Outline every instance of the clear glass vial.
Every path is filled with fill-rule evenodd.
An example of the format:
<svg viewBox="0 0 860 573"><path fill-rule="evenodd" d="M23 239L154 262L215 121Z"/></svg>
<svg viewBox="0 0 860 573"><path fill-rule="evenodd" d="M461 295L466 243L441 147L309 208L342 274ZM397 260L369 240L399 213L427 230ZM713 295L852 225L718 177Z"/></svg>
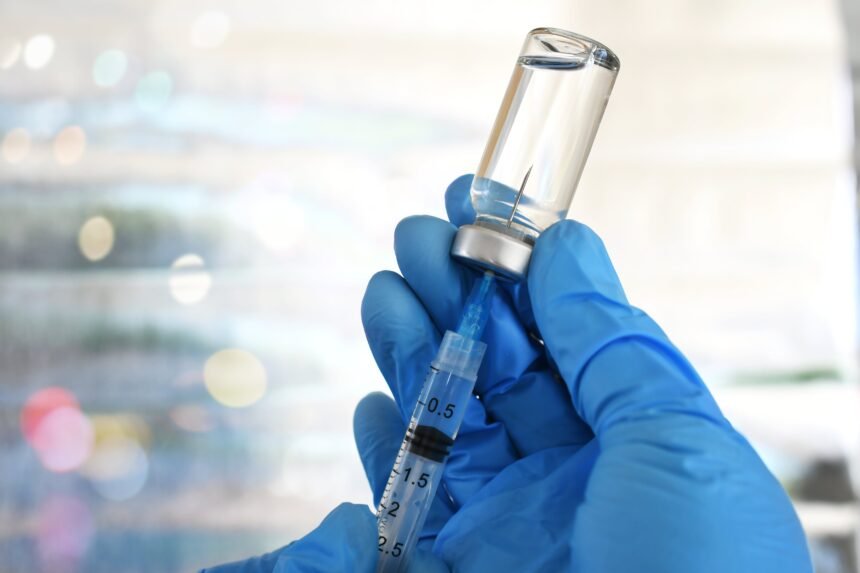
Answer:
<svg viewBox="0 0 860 573"><path fill-rule="evenodd" d="M483 270L491 270L512 280L519 280L526 274L533 244L544 229L566 216L602 117L620 65L617 56L602 44L574 33L552 28L538 28L528 33L515 67L471 188L471 201L477 215L474 224L460 227L452 247L452 256Z"/></svg>

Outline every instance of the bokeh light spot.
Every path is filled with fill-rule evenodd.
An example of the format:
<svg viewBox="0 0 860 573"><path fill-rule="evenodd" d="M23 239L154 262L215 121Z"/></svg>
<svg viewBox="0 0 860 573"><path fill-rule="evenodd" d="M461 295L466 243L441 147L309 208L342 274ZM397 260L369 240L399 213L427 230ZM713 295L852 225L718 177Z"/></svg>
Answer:
<svg viewBox="0 0 860 573"><path fill-rule="evenodd" d="M104 217L98 215L87 220L82 226L79 232L78 239L78 243L80 250L84 257L91 261L97 261L103 259L109 254L113 247L115 234L113 225Z"/></svg>
<svg viewBox="0 0 860 573"><path fill-rule="evenodd" d="M92 450L93 442L93 431L89 420L79 409L71 407L60 407L47 414L35 429L32 444L45 468L55 472L66 472L76 469L84 463Z"/></svg>
<svg viewBox="0 0 860 573"><path fill-rule="evenodd" d="M127 58L124 52L114 49L110 49L105 51L98 55L93 65L93 79L96 85L102 87L112 87L119 83L125 75L127 68Z"/></svg>
<svg viewBox="0 0 860 573"><path fill-rule="evenodd" d="M86 149L87 141L85 132L80 126L68 126L58 133L53 142L53 150L56 161L62 165L71 165L77 163L82 157Z"/></svg>
<svg viewBox="0 0 860 573"><path fill-rule="evenodd" d="M91 455L80 469L80 473L90 479L94 489L106 499L120 501L132 498L140 492L146 483L149 471L149 462L144 446L151 441L151 431L147 423L138 415L126 413L124 414L103 414L91 416L90 420L94 430L94 445Z"/></svg>
<svg viewBox="0 0 860 573"><path fill-rule="evenodd" d="M175 300L184 305L190 305L201 301L207 294L211 286L212 280L210 273L204 269L204 260L196 254L187 254L176 259L172 265L172 271L168 282L171 294Z"/></svg>
<svg viewBox="0 0 860 573"><path fill-rule="evenodd" d="M207 11L200 14L193 22L190 33L190 41L193 46L198 48L209 49L215 48L221 45L225 41L231 30L231 23L229 17L221 11Z"/></svg>
<svg viewBox="0 0 860 573"><path fill-rule="evenodd" d="M95 532L94 518L88 506L78 498L69 496L50 497L38 508L37 547L43 571L68 572L79 570L79 562L87 552Z"/></svg>
<svg viewBox="0 0 860 573"><path fill-rule="evenodd" d="M201 406L191 404L187 405L178 406L170 410L169 416L176 426L184 430L197 433L209 431L215 426L212 417L206 409Z"/></svg>
<svg viewBox="0 0 860 573"><path fill-rule="evenodd" d="M62 387L47 387L36 392L29 397L22 408L20 421L22 434L28 442L33 443L37 429L47 415L59 408L79 408L78 401L72 393Z"/></svg>
<svg viewBox="0 0 860 573"><path fill-rule="evenodd" d="M280 171L264 171L259 173L243 187L240 194L242 200L236 204L234 213L238 223L253 233L264 247L275 252L286 252L297 246L306 236L306 213L302 206L294 197L293 190L294 186L287 175Z"/></svg>
<svg viewBox="0 0 860 573"><path fill-rule="evenodd" d="M22 51L22 46L15 38L7 38L5 39L0 39L0 69L8 69L15 65L19 58Z"/></svg>
<svg viewBox="0 0 860 573"><path fill-rule="evenodd" d="M135 102L140 110L147 113L156 113L160 111L167 105L173 90L173 82L171 77L167 72L161 71L156 71L146 75L139 80L135 93Z"/></svg>
<svg viewBox="0 0 860 573"><path fill-rule="evenodd" d="M248 213L249 219L247 223L251 225L257 237L264 246L273 251L278 252L286 251L298 244L305 232L305 216L303 210L285 195L271 194L263 201L256 201Z"/></svg>
<svg viewBox="0 0 860 573"><path fill-rule="evenodd" d="M52 36L41 34L32 37L28 40L24 49L24 61L27 67L31 69L40 69L47 65L53 57L55 49L55 44Z"/></svg>
<svg viewBox="0 0 860 573"><path fill-rule="evenodd" d="M2 155L5 161L11 164L15 164L24 160L30 151L31 139L28 131L22 128L17 128L8 132L3 139L2 144Z"/></svg>
<svg viewBox="0 0 860 573"><path fill-rule="evenodd" d="M239 349L224 349L213 354L206 362L204 368L204 382L207 389L214 399L225 406L234 407L243 407L251 405L261 399L265 393L267 384L267 374L262 364L252 353Z"/></svg>
<svg viewBox="0 0 860 573"><path fill-rule="evenodd" d="M96 446L103 441L114 439L130 439L142 444L150 443L151 433L149 426L138 414L125 414L104 414L94 415L90 417L95 432Z"/></svg>
<svg viewBox="0 0 860 573"><path fill-rule="evenodd" d="M145 484L148 476L149 464L146 452L136 440L120 436L110 436L97 442L93 452L81 472L91 479L93 486L97 492L107 499L115 501L122 501L132 498L140 492Z"/></svg>

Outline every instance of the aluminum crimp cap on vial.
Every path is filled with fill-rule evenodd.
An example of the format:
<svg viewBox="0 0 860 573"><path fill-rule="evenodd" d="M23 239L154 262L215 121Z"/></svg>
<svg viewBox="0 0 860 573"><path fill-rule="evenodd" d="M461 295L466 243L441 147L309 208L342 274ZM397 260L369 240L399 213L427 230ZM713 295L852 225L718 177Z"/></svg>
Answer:
<svg viewBox="0 0 860 573"><path fill-rule="evenodd" d="M462 226L457 232L451 248L451 256L464 263L482 270L489 270L504 278L516 281L523 279L526 275L533 248L527 243L504 233L487 227L472 224Z"/></svg>

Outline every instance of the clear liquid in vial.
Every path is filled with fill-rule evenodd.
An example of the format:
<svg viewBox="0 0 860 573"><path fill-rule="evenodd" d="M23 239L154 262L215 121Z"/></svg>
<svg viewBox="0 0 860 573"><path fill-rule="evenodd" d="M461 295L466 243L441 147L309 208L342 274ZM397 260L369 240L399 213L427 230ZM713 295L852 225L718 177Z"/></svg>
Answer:
<svg viewBox="0 0 860 573"><path fill-rule="evenodd" d="M476 224L502 230L531 244L546 227L565 217L580 177L615 78L615 71L590 54L567 54L562 56L521 57L516 65L472 186L471 197L477 215ZM523 192L518 203L516 199L521 187Z"/></svg>

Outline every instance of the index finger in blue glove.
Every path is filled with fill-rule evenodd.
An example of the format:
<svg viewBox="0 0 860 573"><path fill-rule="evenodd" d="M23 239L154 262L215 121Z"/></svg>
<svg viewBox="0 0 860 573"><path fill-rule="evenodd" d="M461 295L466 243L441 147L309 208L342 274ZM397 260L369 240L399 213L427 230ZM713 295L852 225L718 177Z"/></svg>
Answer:
<svg viewBox="0 0 860 573"><path fill-rule="evenodd" d="M424 307L404 279L390 271L375 274L369 284L362 303L362 318L371 351L398 404L404 423L408 420L414 407L426 373L438 347L440 336ZM460 431L446 464L445 481L446 490L459 505L516 458L504 426L488 421L482 402L473 396L466 406L466 411Z"/></svg>
<svg viewBox="0 0 860 573"><path fill-rule="evenodd" d="M362 301L361 312L362 323L371 352L398 405L404 423L408 420L419 394L426 369L432 360L440 342L439 334L420 302L401 277L391 271L380 271L370 279Z"/></svg>
<svg viewBox="0 0 860 573"><path fill-rule="evenodd" d="M450 248L456 231L452 225L440 219L427 216L407 217L398 224L395 234L395 251L398 263L404 278L421 301L439 331L454 330L461 316L466 299L478 274L454 261L450 255ZM536 360L542 356L542 350L521 327L505 293L497 292L483 339L492 350L485 356L476 385L476 392L484 398L509 386Z"/></svg>

